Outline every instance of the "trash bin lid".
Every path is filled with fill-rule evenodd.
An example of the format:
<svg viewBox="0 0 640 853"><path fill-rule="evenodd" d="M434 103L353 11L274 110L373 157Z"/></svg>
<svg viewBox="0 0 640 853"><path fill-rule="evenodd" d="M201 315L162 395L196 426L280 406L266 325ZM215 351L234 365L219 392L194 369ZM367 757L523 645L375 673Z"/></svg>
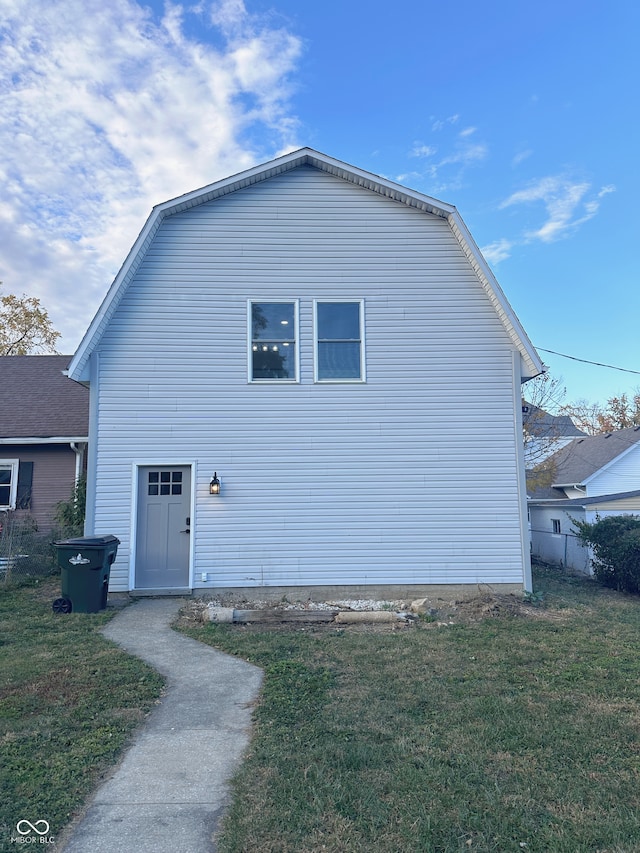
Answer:
<svg viewBox="0 0 640 853"><path fill-rule="evenodd" d="M70 538L62 541L54 542L55 546L67 546L83 548L100 547L104 547L113 544L120 544L120 540L112 534L107 535Z"/></svg>

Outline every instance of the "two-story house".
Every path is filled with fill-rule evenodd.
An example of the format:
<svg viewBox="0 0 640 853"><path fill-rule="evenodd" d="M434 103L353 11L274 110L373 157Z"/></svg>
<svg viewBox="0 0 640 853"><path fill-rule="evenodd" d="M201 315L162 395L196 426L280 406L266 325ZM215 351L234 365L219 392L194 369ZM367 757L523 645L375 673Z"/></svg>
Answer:
<svg viewBox="0 0 640 853"><path fill-rule="evenodd" d="M522 438L521 383L542 371L540 359L455 208L306 147L155 207L73 358L69 377L89 385L91 394L87 534L113 533L122 541L111 573L111 589L150 592L257 587L425 587L439 584L530 586L530 576Z"/></svg>

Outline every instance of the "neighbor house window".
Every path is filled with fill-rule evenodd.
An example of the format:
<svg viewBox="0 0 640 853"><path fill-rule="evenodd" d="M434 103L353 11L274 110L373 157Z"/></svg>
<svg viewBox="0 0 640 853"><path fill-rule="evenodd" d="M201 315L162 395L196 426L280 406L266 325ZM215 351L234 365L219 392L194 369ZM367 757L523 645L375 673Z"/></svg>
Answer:
<svg viewBox="0 0 640 853"><path fill-rule="evenodd" d="M561 534L561 521L558 519L552 519L552 530L553 534Z"/></svg>
<svg viewBox="0 0 640 853"><path fill-rule="evenodd" d="M18 472L19 460L4 460L0 459L0 510L15 509L16 503Z"/></svg>
<svg viewBox="0 0 640 853"><path fill-rule="evenodd" d="M263 302L251 301L249 306L250 345L249 360L249 377L251 381L269 380L274 381L297 381L297 353L296 348L297 302Z"/></svg>
<svg viewBox="0 0 640 853"><path fill-rule="evenodd" d="M315 307L316 353L316 381L364 381L363 334L363 301L340 301L334 302L316 301Z"/></svg>

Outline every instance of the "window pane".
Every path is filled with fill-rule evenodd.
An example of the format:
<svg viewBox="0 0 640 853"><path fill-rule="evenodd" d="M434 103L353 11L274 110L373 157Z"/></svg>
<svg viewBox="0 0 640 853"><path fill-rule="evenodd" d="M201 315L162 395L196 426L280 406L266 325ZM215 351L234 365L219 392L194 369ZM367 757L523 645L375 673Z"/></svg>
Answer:
<svg viewBox="0 0 640 853"><path fill-rule="evenodd" d="M169 495L170 493L170 486L167 484L162 484L160 487L160 495Z"/></svg>
<svg viewBox="0 0 640 853"><path fill-rule="evenodd" d="M10 486L0 485L0 506L5 506L5 507L9 506L10 494Z"/></svg>
<svg viewBox="0 0 640 853"><path fill-rule="evenodd" d="M295 378L295 370L294 359L295 347L287 342L280 343L264 341L253 345L252 360L252 379L278 379Z"/></svg>
<svg viewBox="0 0 640 853"><path fill-rule="evenodd" d="M157 472L149 472L149 483L157 483L159 480L159 472L155 471Z"/></svg>
<svg viewBox="0 0 640 853"><path fill-rule="evenodd" d="M172 482L179 483L177 482L182 482L182 471L173 471L172 474Z"/></svg>
<svg viewBox="0 0 640 853"><path fill-rule="evenodd" d="M11 481L11 477L12 469L10 468L0 468L0 485L10 485Z"/></svg>
<svg viewBox="0 0 640 853"><path fill-rule="evenodd" d="M293 341L295 336L294 323L294 303L252 303L252 341Z"/></svg>
<svg viewBox="0 0 640 853"><path fill-rule="evenodd" d="M318 342L318 379L361 379L360 355L360 342Z"/></svg>
<svg viewBox="0 0 640 853"><path fill-rule="evenodd" d="M182 484L178 483L173 483L171 487L171 494L174 495L181 495L182 493Z"/></svg>
<svg viewBox="0 0 640 853"><path fill-rule="evenodd" d="M170 482L171 480L171 472L165 471L161 472L160 473L160 481L163 483Z"/></svg>
<svg viewBox="0 0 640 853"><path fill-rule="evenodd" d="M318 335L319 340L360 340L360 303L317 303L317 313Z"/></svg>
<svg viewBox="0 0 640 853"><path fill-rule="evenodd" d="M275 303L263 302L252 303L251 376L252 380L267 379L296 379L295 303Z"/></svg>
<svg viewBox="0 0 640 853"><path fill-rule="evenodd" d="M151 497L152 496L158 495L158 490L159 488L157 484L150 484L148 487L148 493Z"/></svg>

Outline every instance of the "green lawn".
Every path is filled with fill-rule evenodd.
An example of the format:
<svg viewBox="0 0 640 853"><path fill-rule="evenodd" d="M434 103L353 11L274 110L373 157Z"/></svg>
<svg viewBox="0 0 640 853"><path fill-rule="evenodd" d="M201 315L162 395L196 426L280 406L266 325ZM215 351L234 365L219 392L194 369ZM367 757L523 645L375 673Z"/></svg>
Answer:
<svg viewBox="0 0 640 853"><path fill-rule="evenodd" d="M551 570L538 570L536 589L544 594L544 604L523 613L512 607L488 607L484 618L469 619L463 607L451 626L442 627L432 622L397 631L321 628L266 631L248 627L216 625L184 629L196 638L262 666L266 674L262 699L255 711L255 734L247 759L235 781L233 802L219 842L219 853L311 853L398 853L402 851L526 851L530 853L630 853L640 848L640 600L601 589L592 582L567 578Z"/></svg>
<svg viewBox="0 0 640 853"><path fill-rule="evenodd" d="M162 690L163 679L141 661L130 657L97 633L113 613L53 615L50 602L59 595L59 580L46 579L33 586L0 590L0 851L24 848L17 841L16 822L28 819L32 824L45 820L50 824L50 836L56 837L95 786L101 772L113 764L133 728L140 724Z"/></svg>
<svg viewBox="0 0 640 853"><path fill-rule="evenodd" d="M535 588L545 594L542 606L523 609L508 601L489 602L453 613L453 626L424 621L412 628L310 627L268 631L250 626L183 627L190 635L259 664L265 671L264 691L255 711L255 733L247 758L234 783L234 797L218 846L219 853L399 853L403 851L525 851L529 853L637 853L640 847L640 601L549 570L539 570ZM55 616L50 610L59 582L43 581L37 586L0 592L0 850L15 850L16 821L48 821L57 837L159 695L163 681L155 673L102 638L98 630L112 614Z"/></svg>

